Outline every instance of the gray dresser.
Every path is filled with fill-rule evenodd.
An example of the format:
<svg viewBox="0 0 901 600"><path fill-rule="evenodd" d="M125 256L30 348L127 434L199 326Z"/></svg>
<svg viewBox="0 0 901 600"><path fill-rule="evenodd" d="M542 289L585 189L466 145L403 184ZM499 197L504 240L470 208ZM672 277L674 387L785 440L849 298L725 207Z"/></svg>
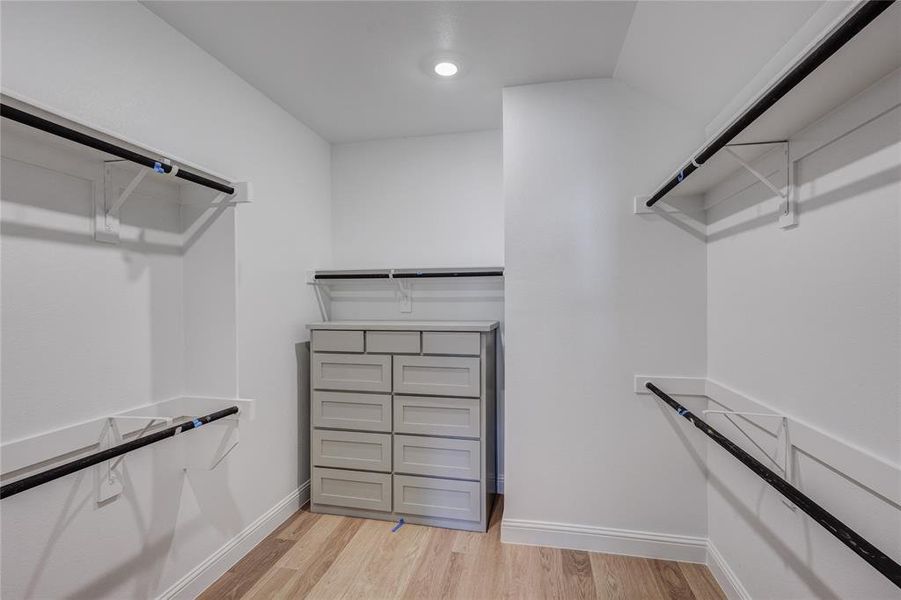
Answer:
<svg viewBox="0 0 901 600"><path fill-rule="evenodd" d="M311 332L311 511L390 520L404 518L405 522L485 532L496 488L495 341L497 321L334 321L307 325Z"/></svg>

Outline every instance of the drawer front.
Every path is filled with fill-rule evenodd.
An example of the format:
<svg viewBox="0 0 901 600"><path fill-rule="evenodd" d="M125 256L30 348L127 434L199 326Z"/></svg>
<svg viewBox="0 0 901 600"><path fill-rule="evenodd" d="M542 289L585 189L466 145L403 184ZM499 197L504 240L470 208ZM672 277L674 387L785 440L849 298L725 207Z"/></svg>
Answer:
<svg viewBox="0 0 901 600"><path fill-rule="evenodd" d="M312 455L313 465L321 467L331 467L391 472L391 435L385 434L343 431L313 430L312 435Z"/></svg>
<svg viewBox="0 0 901 600"><path fill-rule="evenodd" d="M480 442L476 440L464 440L415 436L394 435L394 471L398 473L477 480L480 476Z"/></svg>
<svg viewBox="0 0 901 600"><path fill-rule="evenodd" d="M446 396L480 397L480 360L476 358L425 356L395 356L394 361L394 392Z"/></svg>
<svg viewBox="0 0 901 600"><path fill-rule="evenodd" d="M394 431L400 433L406 433L463 437L479 437L481 425L480 420L480 398L459 398L398 395L394 397L393 405L394 417Z"/></svg>
<svg viewBox="0 0 901 600"><path fill-rule="evenodd" d="M391 432L391 396L387 394L371 394L343 392L312 391L312 418L314 427L319 427L387 432Z"/></svg>
<svg viewBox="0 0 901 600"><path fill-rule="evenodd" d="M432 354L471 355L476 356L480 355L480 334L475 332L423 332L423 354Z"/></svg>
<svg viewBox="0 0 901 600"><path fill-rule="evenodd" d="M312 500L313 504L319 504L390 512L392 507L391 475L387 474L314 468L312 478Z"/></svg>
<svg viewBox="0 0 901 600"><path fill-rule="evenodd" d="M400 331L366 331L366 344L367 352L374 353L399 353L418 354L420 351L420 332Z"/></svg>
<svg viewBox="0 0 901 600"><path fill-rule="evenodd" d="M358 352L362 353L364 350L364 335L362 331L318 330L311 331L311 349L315 352Z"/></svg>
<svg viewBox="0 0 901 600"><path fill-rule="evenodd" d="M481 517L481 499L479 482L459 481L400 475L394 475L394 509L397 513L473 521L479 521Z"/></svg>
<svg viewBox="0 0 901 600"><path fill-rule="evenodd" d="M314 353L313 358L312 380L315 389L386 392L391 391L391 357L379 355L327 354Z"/></svg>

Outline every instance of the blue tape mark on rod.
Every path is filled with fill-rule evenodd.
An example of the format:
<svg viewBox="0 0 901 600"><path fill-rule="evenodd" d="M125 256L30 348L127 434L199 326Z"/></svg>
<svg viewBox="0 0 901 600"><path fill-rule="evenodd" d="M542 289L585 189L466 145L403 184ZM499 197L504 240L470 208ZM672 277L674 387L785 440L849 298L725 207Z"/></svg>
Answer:
<svg viewBox="0 0 901 600"><path fill-rule="evenodd" d="M161 163L159 162L155 162L154 165L153 170L158 173L163 173L165 172L163 167Z"/></svg>
<svg viewBox="0 0 901 600"><path fill-rule="evenodd" d="M199 427L204 423L198 419L193 419L193 423L195 428Z"/></svg>
<svg viewBox="0 0 901 600"><path fill-rule="evenodd" d="M392 529L392 533L394 533L398 531L405 523L404 519L400 518L397 523Z"/></svg>

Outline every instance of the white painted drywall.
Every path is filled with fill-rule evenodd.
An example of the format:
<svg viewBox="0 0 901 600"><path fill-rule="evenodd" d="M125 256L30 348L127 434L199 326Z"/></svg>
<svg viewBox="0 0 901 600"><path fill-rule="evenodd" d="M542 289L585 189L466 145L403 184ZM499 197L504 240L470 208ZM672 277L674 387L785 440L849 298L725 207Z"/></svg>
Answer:
<svg viewBox="0 0 901 600"><path fill-rule="evenodd" d="M503 266L504 228L502 138L500 130L469 133L402 138L332 145L332 229L334 268ZM498 471L503 486L503 400L504 396L503 353L504 288L502 280L459 279L410 281L412 303L410 312L401 312L395 283L380 282L329 285L330 312L333 319L501 320L498 349Z"/></svg>
<svg viewBox="0 0 901 600"><path fill-rule="evenodd" d="M884 460L901 465L901 163L901 72L896 72L793 138L791 147L807 155L796 164L799 193L799 226L785 231L775 226L776 199L760 184L751 185L709 213L713 233L708 249L708 376ZM708 449L710 476L708 494L709 536L753 598L897 598L897 589L811 519L785 508L776 492L715 446ZM897 561L901 561L901 481L895 498L878 498L853 482L854 472L843 476L800 452L796 458L796 485ZM775 154L756 163L767 172L781 164ZM765 448L774 448L775 440L749 428ZM725 434L742 441L741 434L720 421ZM733 182L726 182L710 196L712 201ZM775 177L784 181L784 166Z"/></svg>
<svg viewBox="0 0 901 600"><path fill-rule="evenodd" d="M404 138L334 145L332 152L332 225L335 268L499 266L503 264L503 246L502 139L500 130L470 133Z"/></svg>
<svg viewBox="0 0 901 600"><path fill-rule="evenodd" d="M633 376L637 373L703 375L705 367L706 264L704 243L658 218L632 215L631 197L649 193L679 158L700 142L702 131L686 127L684 117L616 80L601 79L506 88L504 94L504 161L506 292L506 482L505 519L563 523L589 527L704 537L707 528L703 440L685 431L691 427L647 396L633 394ZM698 400L685 399L694 408Z"/></svg>
<svg viewBox="0 0 901 600"><path fill-rule="evenodd" d="M307 339L304 323L317 318L315 303L300 274L330 261L330 153L328 144L137 3L4 3L2 9L2 86L54 109L253 184L255 202L236 211L238 393L257 400L255 421L242 425L241 445L216 472L183 474L172 445L128 456L128 488L124 497L100 509L92 504L92 477L78 474L4 501L2 519L3 597L156 597L299 486L308 476L298 449L306 443L298 411L298 372L295 344ZM75 252L68 241L10 240L18 249L8 257L10 262L30 245L43 244L34 260L44 260L46 270L22 284L45 286L50 268L70 267L56 277L56 295L85 295L91 279L79 275L90 268L94 279L108 273L116 287L126 285L124 274L135 275L128 287L136 299L122 308L126 334L136 329L157 335L180 327L161 311L149 313L148 302L160 280L148 281L151 273L165 273L163 258L87 246ZM136 406L162 390L147 390L151 378L161 386L168 379L143 371L97 369L76 374L79 383L90 377L95 386L109 385L122 406ZM80 402L70 388L57 385L43 397L30 399L34 410L49 414L52 407L67 402L65 419L84 419L108 408ZM3 414L4 435L33 430L42 425L27 416ZM57 378L66 365L62 350L47 351L44 364L28 366ZM144 337L142 356L181 362ZM16 406L22 400L4 388L3 407ZM65 205L85 210L83 189ZM103 251L110 255L96 261L80 259ZM3 288L7 289L7 255L4 247ZM180 287L181 273L172 273L172 290ZM49 190L57 200L66 190ZM70 312L64 323L80 317ZM8 363L4 352L4 380Z"/></svg>
<svg viewBox="0 0 901 600"><path fill-rule="evenodd" d="M138 240L115 247L93 241L93 182L102 186L102 163L64 146L52 146L29 131L3 123L2 198L0 232L0 266L2 270L2 436L4 443L181 394L184 386L183 262L175 245L169 248ZM181 224L175 186L148 180L121 215L124 227L137 224L155 232L178 232ZM129 181L130 172L115 171L117 187Z"/></svg>

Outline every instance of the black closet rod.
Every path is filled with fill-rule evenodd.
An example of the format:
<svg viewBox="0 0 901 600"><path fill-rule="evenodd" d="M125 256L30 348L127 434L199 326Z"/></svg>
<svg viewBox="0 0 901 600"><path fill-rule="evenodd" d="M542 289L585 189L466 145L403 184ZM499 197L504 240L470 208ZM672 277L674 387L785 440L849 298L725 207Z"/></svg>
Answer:
<svg viewBox="0 0 901 600"><path fill-rule="evenodd" d="M426 272L404 273L394 273L393 276L395 279L400 278L440 278L463 277L487 277L502 276L504 271L472 271L468 272L465 271L461 272Z"/></svg>
<svg viewBox="0 0 901 600"><path fill-rule="evenodd" d="M170 173L173 169L172 165L125 148L37 116L6 104L0 104L0 116L4 117L69 140L141 165L162 173ZM234 188L181 168L180 167L174 176L208 188L231 195L235 193Z"/></svg>
<svg viewBox="0 0 901 600"><path fill-rule="evenodd" d="M891 5L895 0L868 0L858 10L830 35L806 57L784 76L691 161L684 165L675 176L663 185L646 203L646 207L651 207L739 134L850 40Z"/></svg>
<svg viewBox="0 0 901 600"><path fill-rule="evenodd" d="M356 274L316 274L313 278L317 280L346 279L389 279L389 273L358 273Z"/></svg>
<svg viewBox="0 0 901 600"><path fill-rule="evenodd" d="M683 406L652 383L648 382L645 387L665 402L679 414L693 424L802 510L897 586L901 589L901 566L803 493L732 442L703 420L697 417Z"/></svg>
<svg viewBox="0 0 901 600"><path fill-rule="evenodd" d="M238 406L232 406L156 432L83 457L4 485L0 489L0 500L78 471L98 464L135 450L201 426L239 412Z"/></svg>
<svg viewBox="0 0 901 600"><path fill-rule="evenodd" d="M495 277L504 275L503 270L487 270L485 271L462 271L458 272L454 271L444 272L418 272L396 273L390 274L386 272L372 273L350 273L346 274L336 273L329 273L315 274L313 279L320 280L368 279L387 279L392 278L396 279L419 278L454 278L477 277Z"/></svg>

